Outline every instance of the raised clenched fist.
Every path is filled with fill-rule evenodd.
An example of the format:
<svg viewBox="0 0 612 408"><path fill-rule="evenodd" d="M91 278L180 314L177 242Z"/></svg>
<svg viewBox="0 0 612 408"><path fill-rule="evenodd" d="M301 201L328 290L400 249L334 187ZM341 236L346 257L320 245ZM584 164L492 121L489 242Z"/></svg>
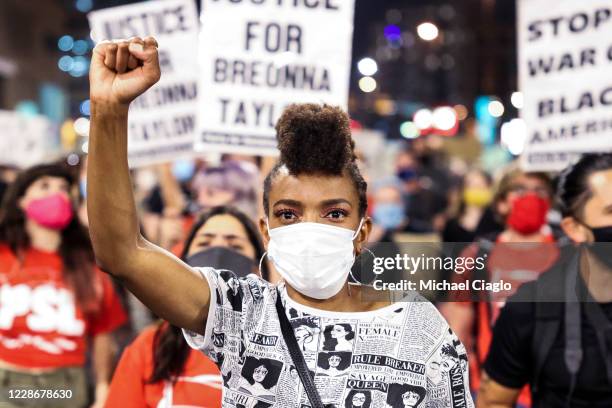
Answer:
<svg viewBox="0 0 612 408"><path fill-rule="evenodd" d="M105 41L100 43L94 48L90 68L90 96L92 103L103 103L127 105L159 80L161 73L158 59L157 42L153 37L147 37L143 39L136 37L129 40Z"/></svg>

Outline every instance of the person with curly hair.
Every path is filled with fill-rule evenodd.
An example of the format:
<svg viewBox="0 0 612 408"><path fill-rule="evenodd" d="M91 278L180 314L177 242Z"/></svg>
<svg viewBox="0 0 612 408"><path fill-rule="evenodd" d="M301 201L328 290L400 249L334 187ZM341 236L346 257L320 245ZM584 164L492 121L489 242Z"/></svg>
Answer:
<svg viewBox="0 0 612 408"><path fill-rule="evenodd" d="M419 406L426 396L426 391L424 387L417 386L409 384L391 384L389 387L390 390L388 395L387 402L392 408L415 408Z"/></svg>
<svg viewBox="0 0 612 408"><path fill-rule="evenodd" d="M347 374L346 370L350 367L351 361L351 353L347 352L324 352L319 354L317 365L323 370L320 375L336 377Z"/></svg>
<svg viewBox="0 0 612 408"><path fill-rule="evenodd" d="M253 395L274 402L277 383L281 370L278 362L268 359L263 358L261 359L249 357L245 362L242 371L242 378L238 390L248 395Z"/></svg>
<svg viewBox="0 0 612 408"><path fill-rule="evenodd" d="M352 343L355 350L368 350L384 336L385 347L372 354L352 355L346 374L380 373L388 383L409 371L416 383L427 384L424 366L427 356L439 352L439 345L449 343L462 355L465 351L434 306L415 293L409 293L400 307L386 298L365 299L362 295L371 289L358 283L349 283L351 268L367 243L372 224L367 214L367 185L358 168L348 115L340 108L323 104L294 104L286 107L275 126L280 158L263 182L263 217L258 221L268 258L283 280L275 285L254 274L239 278L223 268L193 268L147 241L140 235L127 162L128 109L131 101L157 82L161 74L156 40L148 37L97 44L93 53L90 71L91 126L89 147L88 202L92 240L98 261L106 271L120 278L127 287L157 314L183 330L187 343L210 357L224 372L223 407L234 406L233 400L273 402L277 407L298 408L309 399L301 385L289 381L290 371L281 368L295 364L280 329L280 319L295 320L297 316L308 317L317 322L319 332L329 326L336 329L336 346ZM448 407L460 399L467 408L472 407L467 370L461 370L451 393L443 396ZM325 391L322 403L337 406L344 404L343 393L328 393L335 379L315 370L314 374L315 392ZM263 383L272 373L282 387L266 388L272 395L254 393L255 382ZM303 350L304 359L315 365L318 353ZM440 333L437 341L423 341L426 333ZM258 366L245 368L257 359ZM351 330L339 323L350 323ZM420 353L411 352L416 344ZM220 345L219 338L227 339Z"/></svg>

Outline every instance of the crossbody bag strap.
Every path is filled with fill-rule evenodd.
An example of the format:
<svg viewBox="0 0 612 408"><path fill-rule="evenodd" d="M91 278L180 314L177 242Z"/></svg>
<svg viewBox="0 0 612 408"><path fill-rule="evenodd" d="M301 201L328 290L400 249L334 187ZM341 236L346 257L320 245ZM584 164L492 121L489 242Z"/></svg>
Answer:
<svg viewBox="0 0 612 408"><path fill-rule="evenodd" d="M572 406L572 397L576 386L578 374L583 358L583 354L581 334L581 304L578 298L577 290L579 289L578 283L579 261L578 254L568 263L565 286L565 311L564 315L565 337L564 361L570 376L570 385L567 397L566 407Z"/></svg>
<svg viewBox="0 0 612 408"><path fill-rule="evenodd" d="M281 301L280 293L277 289L276 307L282 334L293 362L309 400L313 408L325 408L321 400L302 353L300 349L292 327L286 315L286 313Z"/></svg>

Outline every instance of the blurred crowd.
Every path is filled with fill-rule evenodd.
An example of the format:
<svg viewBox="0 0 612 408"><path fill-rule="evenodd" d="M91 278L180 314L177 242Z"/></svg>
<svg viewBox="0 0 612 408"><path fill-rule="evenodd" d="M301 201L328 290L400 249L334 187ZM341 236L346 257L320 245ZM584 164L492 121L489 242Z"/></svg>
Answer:
<svg viewBox="0 0 612 408"><path fill-rule="evenodd" d="M0 220L0 378L5 384L27 384L34 380L40 389L68 382L79 385L78 404L98 406L159 406L163 400L175 405L220 406L222 382L217 368L206 357L189 349L179 329L157 319L134 295L96 268L86 229L88 223L86 206L87 156L83 156L76 167L63 163L37 166L26 170L3 167L0 172L0 193L3 199ZM420 140L412 144L388 144L384 157L390 157L384 173L373 175L369 168L373 159L365 154L360 166L368 183L369 215L374 223L369 245L376 254L376 245L415 242L454 243L447 249L454 254L489 254L489 263L483 279L504 279L518 284L535 279L557 261L560 245L568 240L560 230L561 213L555 203L555 181L546 173L524 173L514 162L491 174L476 163L452 159L438 145ZM134 169L132 176L143 236L195 266L230 266L250 272L262 271L263 277L273 282L279 278L267 261L257 225L262 215L261 190L263 179L273 165L274 159L229 154ZM506 298L456 300L438 294L434 300L470 353L470 385L476 394L493 334L493 327ZM534 243L521 251L507 247L493 256L494 243ZM525 391L518 402L529 407L529 392ZM520 268L521 276L510 274Z"/></svg>

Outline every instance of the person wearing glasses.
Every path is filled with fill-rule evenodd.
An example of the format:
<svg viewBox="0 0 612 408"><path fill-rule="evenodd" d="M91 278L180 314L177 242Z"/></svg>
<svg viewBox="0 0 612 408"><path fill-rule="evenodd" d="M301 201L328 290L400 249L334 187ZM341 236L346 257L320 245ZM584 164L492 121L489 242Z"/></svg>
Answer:
<svg viewBox="0 0 612 408"><path fill-rule="evenodd" d="M493 202L493 207L505 227L500 233L482 237L466 248L461 255L465 257L484 257L485 268L480 270L474 269L461 274L453 273L451 279L456 282L483 280L489 282L508 282L512 289L494 293L470 290L459 292L449 293L448 301L440 306L441 311L470 353L470 373L473 393L478 389L481 369L490 347L493 326L505 301L522 283L535 280L543 272L549 269L558 258L559 252L552 229L546 222L553 194L553 188L551 180L547 174L538 172L526 172L516 169L505 174L500 181ZM529 392L526 388L518 401L525 406L529 406L530 402Z"/></svg>
<svg viewBox="0 0 612 408"><path fill-rule="evenodd" d="M369 390L351 390L347 396L345 403L345 408L369 408L372 400L371 393Z"/></svg>
<svg viewBox="0 0 612 408"><path fill-rule="evenodd" d="M557 188L557 199L562 216L560 226L571 242L562 247L559 261L535 281L523 284L504 306L496 323L489 353L484 364L478 403L479 408L510 408L515 406L521 388L528 384L532 392L534 408L588 407L599 408L612 407L612 153L585 153L578 161L561 172Z"/></svg>

